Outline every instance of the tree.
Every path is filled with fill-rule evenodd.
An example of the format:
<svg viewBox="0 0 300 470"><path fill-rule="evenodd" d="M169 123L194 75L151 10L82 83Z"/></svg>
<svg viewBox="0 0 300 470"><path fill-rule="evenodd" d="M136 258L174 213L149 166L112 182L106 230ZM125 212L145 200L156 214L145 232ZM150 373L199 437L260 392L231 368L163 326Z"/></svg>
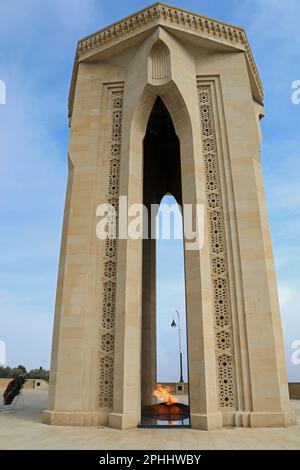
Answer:
<svg viewBox="0 0 300 470"><path fill-rule="evenodd" d="M33 369L28 372L27 377L33 379L41 379L46 381L49 382L49 371L44 369L43 368L43 367L38 368L40 369Z"/></svg>
<svg viewBox="0 0 300 470"><path fill-rule="evenodd" d="M12 369L9 367L0 367L0 378L11 378L12 376Z"/></svg>
<svg viewBox="0 0 300 470"><path fill-rule="evenodd" d="M22 365L18 365L18 366L13 368L9 367L0 367L0 378L13 378L17 377L21 375L25 377L27 379L40 379L49 382L49 371L45 369L41 366L37 369L33 369L28 372L27 373L26 367Z"/></svg>

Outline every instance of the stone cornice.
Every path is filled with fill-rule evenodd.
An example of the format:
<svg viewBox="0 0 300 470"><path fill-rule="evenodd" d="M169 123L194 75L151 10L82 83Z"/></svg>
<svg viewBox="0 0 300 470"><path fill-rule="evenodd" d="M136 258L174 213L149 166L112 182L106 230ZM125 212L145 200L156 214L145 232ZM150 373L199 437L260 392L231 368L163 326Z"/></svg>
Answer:
<svg viewBox="0 0 300 470"><path fill-rule="evenodd" d="M172 26L178 29L195 33L203 37L209 38L227 45L235 46L245 51L249 70L252 76L258 92L261 102L263 102L263 88L256 65L254 60L246 34L243 28L238 27L178 8L162 3L158 2L124 19L94 33L84 38L78 42L73 72L69 98L69 114L71 114L73 101L78 62L80 60L94 51L98 51L110 44L114 44L122 41L134 34L152 26L159 25Z"/></svg>

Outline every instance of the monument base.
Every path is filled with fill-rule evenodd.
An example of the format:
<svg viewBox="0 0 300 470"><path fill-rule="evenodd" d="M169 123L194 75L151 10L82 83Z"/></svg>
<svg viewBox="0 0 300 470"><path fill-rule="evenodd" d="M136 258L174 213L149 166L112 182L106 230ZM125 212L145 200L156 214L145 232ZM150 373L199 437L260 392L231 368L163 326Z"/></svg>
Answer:
<svg viewBox="0 0 300 470"><path fill-rule="evenodd" d="M136 428L138 424L140 421L140 416L139 416L135 413L127 413L129 414L121 413L110 413L109 416L109 427L123 430Z"/></svg>
<svg viewBox="0 0 300 470"><path fill-rule="evenodd" d="M58 411L44 410L42 416L42 422L49 425L74 426L108 426L108 420L109 412L97 411Z"/></svg>
<svg viewBox="0 0 300 470"><path fill-rule="evenodd" d="M250 413L250 427L262 427L260 428L269 427L287 427L292 426L296 424L296 417L294 411L288 411L284 412L254 412Z"/></svg>
<svg viewBox="0 0 300 470"><path fill-rule="evenodd" d="M205 430L213 430L222 428L223 424L222 414L219 412L220 413L202 414L195 414L191 413L190 417L191 423L191 428Z"/></svg>

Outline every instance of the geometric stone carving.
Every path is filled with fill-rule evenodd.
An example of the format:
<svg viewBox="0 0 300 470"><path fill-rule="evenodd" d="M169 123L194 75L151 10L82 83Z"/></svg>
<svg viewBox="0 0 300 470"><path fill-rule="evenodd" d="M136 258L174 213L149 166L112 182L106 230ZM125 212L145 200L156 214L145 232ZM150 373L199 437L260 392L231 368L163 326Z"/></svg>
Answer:
<svg viewBox="0 0 300 470"><path fill-rule="evenodd" d="M113 356L105 356L100 359L100 383L99 404L100 408L111 408L113 401Z"/></svg>
<svg viewBox="0 0 300 470"><path fill-rule="evenodd" d="M101 328L106 330L114 328L115 314L115 305L116 301L115 290L115 281L108 281L103 284L103 300L102 317Z"/></svg>
<svg viewBox="0 0 300 470"><path fill-rule="evenodd" d="M228 354L225 354L218 356L217 365L218 369L219 393L219 404L220 408L230 408L234 407L233 372L232 356Z"/></svg>
<svg viewBox="0 0 300 470"><path fill-rule="evenodd" d="M116 294L117 247L117 240L108 238L105 241L103 271L102 298L102 316L100 322L100 338L99 342L100 370L99 408L111 409L113 404L113 375L114 353L114 338L115 316ZM118 209L118 205L120 170L121 138L122 122L123 92L119 91L112 92L111 103L111 127L110 134L111 138L108 151L107 203Z"/></svg>
<svg viewBox="0 0 300 470"><path fill-rule="evenodd" d="M102 335L101 340L101 350L108 353L112 351L113 351L114 345L114 335L110 333L105 333L107 334Z"/></svg>
<svg viewBox="0 0 300 470"><path fill-rule="evenodd" d="M215 336L218 380L218 390L219 406L221 409L228 408L233 408L235 404L234 389L235 389L233 371L234 370L233 359L232 325L229 284L226 254L226 245L224 233L224 219L222 205L222 195L221 191L217 149L211 92L209 86L198 86L198 93L199 104L201 123L202 145L205 167L205 183L209 226L210 240L211 272L214 297L214 314Z"/></svg>

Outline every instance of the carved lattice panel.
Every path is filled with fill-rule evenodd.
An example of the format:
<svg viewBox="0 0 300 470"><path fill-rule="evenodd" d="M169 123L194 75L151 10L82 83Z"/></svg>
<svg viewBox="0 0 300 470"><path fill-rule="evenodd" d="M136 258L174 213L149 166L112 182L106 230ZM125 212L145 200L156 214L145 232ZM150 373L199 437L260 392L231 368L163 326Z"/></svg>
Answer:
<svg viewBox="0 0 300 470"><path fill-rule="evenodd" d="M205 170L205 186L206 190L210 243L211 270L214 300L214 315L215 337L217 365L217 374L219 406L221 409L226 408L233 408L235 404L234 390L233 357L232 322L228 273L226 251L225 232L219 169L217 148L211 91L209 86L198 86L198 94L201 124L202 142Z"/></svg>
<svg viewBox="0 0 300 470"><path fill-rule="evenodd" d="M100 361L99 408L111 409L113 404L113 378L114 356L114 332L115 322L116 288L117 256L117 240L108 238L105 241L103 266L102 281L102 307L100 323L99 345ZM107 202L113 206L117 213L118 207L120 168L121 144L122 118L123 102L123 91L113 91L111 95L111 127L109 137L110 138L107 155L108 164L107 169Z"/></svg>

